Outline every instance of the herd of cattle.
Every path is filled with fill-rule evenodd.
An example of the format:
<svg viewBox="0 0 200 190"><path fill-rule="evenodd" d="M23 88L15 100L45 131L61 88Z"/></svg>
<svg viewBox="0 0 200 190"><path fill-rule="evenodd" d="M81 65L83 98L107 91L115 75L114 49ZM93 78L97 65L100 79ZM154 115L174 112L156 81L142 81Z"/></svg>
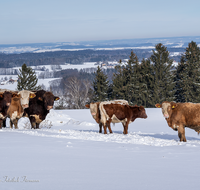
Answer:
<svg viewBox="0 0 200 190"><path fill-rule="evenodd" d="M36 129L39 128L39 124L44 120L45 120L46 116L49 112L49 110L53 108L54 102L54 101L59 100L59 97L55 97L51 92L43 91L45 90L34 91L30 91L24 90L17 92L18 91L1 90L0 93L0 130L2 127L6 127L6 118L9 117L10 119L10 128L12 128L14 123L15 129L19 128L18 127L18 120L22 117L28 117L30 121L32 128Z"/></svg>
<svg viewBox="0 0 200 190"><path fill-rule="evenodd" d="M10 118L10 128L12 128L14 123L14 125L17 130L18 126L18 120L22 117L28 117L30 121L32 128L37 129L39 128L39 124L45 119L51 108L52 110L55 101L59 100L59 97L54 96L52 93L44 90L34 91L30 91L24 90L20 91L0 90L0 130L2 127L6 127L6 117ZM130 106L126 100L115 100L111 101L99 102L91 103L84 106L90 109L92 116L99 125L99 132L102 133L102 126L104 129L104 134L107 134L107 127L112 134L111 123L117 123L121 122L124 129L123 133L126 134L128 133L128 125L132 122L137 118L148 118L144 107L135 105L136 106ZM158 108L162 108L162 112L168 124L173 130L178 131L178 135L180 140L186 142L185 131L185 127L193 129L200 134L200 104L188 103L181 103L169 102L165 101L161 104L154 105Z"/></svg>
<svg viewBox="0 0 200 190"><path fill-rule="evenodd" d="M104 129L104 134L107 134L107 127L112 134L111 126L110 128L110 123L117 123L121 122L124 128L123 134L128 134L128 127L129 123L133 122L137 118L147 118L146 112L143 106L130 106L126 100L118 100L114 101L111 101L91 103L84 106L90 109L92 115L95 120L99 125L99 132L102 133L102 125ZM188 103L181 103L169 102L165 101L161 104L154 105L158 108L162 108L162 112L168 124L173 130L178 131L178 135L180 140L186 142L185 131L185 127L193 129L200 134L200 104Z"/></svg>

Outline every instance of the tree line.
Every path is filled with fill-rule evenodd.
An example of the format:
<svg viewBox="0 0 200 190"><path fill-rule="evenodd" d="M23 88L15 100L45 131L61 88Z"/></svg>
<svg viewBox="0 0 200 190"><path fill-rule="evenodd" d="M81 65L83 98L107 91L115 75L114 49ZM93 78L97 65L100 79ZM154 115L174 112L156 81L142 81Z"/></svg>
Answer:
<svg viewBox="0 0 200 190"><path fill-rule="evenodd" d="M124 99L128 101L130 105L142 105L146 107L154 107L155 103L160 103L164 101L189 102L193 102L195 103L200 102L200 49L195 42L192 41L185 50L177 66L173 66L173 60L169 56L169 52L164 45L160 43L155 46L155 50L152 50L152 55L147 59L143 58L141 62L139 62L137 55L132 51L127 64L121 64L121 59L116 67L116 73L113 72L112 83L109 83L107 75L102 72L100 67L96 72L94 80L92 84L92 88L90 92L92 93L90 101L104 101L114 99Z"/></svg>

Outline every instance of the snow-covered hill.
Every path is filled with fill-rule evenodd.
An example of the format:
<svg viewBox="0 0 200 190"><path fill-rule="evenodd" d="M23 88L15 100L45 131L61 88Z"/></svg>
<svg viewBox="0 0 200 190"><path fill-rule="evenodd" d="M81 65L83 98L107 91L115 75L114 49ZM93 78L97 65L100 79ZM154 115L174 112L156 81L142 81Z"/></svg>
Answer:
<svg viewBox="0 0 200 190"><path fill-rule="evenodd" d="M0 189L15 190L27 189L32 190L38 189L59 190L65 189L76 190L97 190L104 189L119 190L124 189L128 190L136 189L140 189L144 190L149 189L159 190L178 189L199 189L198 176L200 164L199 165L200 149L200 138L195 131L188 129L186 131L187 143L179 142L177 132L168 127L166 122L158 108L146 108L148 119L137 119L129 125L129 135L122 135L122 124L117 124L112 127L114 133L105 135L98 133L98 126L93 119L88 109L82 110L51 110L45 121L41 125L41 129L35 130L30 129L30 124L27 118L20 119L18 130L6 128L0 130L0 148L1 152L0 173ZM10 121L7 120L7 126Z"/></svg>

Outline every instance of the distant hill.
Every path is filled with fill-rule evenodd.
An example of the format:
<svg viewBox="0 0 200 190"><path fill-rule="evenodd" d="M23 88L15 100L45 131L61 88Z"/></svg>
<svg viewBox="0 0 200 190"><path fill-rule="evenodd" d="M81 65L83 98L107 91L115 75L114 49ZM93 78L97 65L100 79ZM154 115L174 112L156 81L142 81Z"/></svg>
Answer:
<svg viewBox="0 0 200 190"><path fill-rule="evenodd" d="M82 64L85 62L114 61L118 61L121 59L128 59L132 49L136 54L140 61L144 58L149 58L156 44L161 43L167 47L171 57L179 63L181 55L190 42L193 41L200 45L200 36L195 37L183 37L159 38L137 39L112 40L102 41L94 41L82 42L70 43L66 42L56 43L46 43L26 44L22 44L0 45L0 68L9 68L16 67L20 66L25 63L29 66L48 65L56 65L68 63L73 64Z"/></svg>
<svg viewBox="0 0 200 190"><path fill-rule="evenodd" d="M200 44L200 36L189 36L187 37L178 37L158 38L154 38L132 39L113 40L97 41L90 41L76 42L72 43L70 42L48 43L41 43L19 44L10 44L8 45L0 44L0 52L3 53L9 54L18 53L33 52L38 53L50 51L59 51L66 50L71 51L76 50L84 50L88 49L93 50L106 50L139 49L152 49L157 43L161 43L168 47L169 48L185 48L188 44L189 42L194 41L198 44Z"/></svg>

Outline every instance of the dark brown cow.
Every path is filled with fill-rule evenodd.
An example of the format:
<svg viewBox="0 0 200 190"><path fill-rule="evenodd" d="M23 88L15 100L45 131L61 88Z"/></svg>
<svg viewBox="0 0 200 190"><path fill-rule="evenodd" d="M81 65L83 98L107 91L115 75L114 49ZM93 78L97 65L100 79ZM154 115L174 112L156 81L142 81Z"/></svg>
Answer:
<svg viewBox="0 0 200 190"><path fill-rule="evenodd" d="M17 129L18 128L17 123L18 125L18 120L22 117L24 112L24 108L27 108L29 105L29 99L33 98L35 97L35 93L30 91L24 90L23 90L19 92L12 98L11 103L8 109L7 114L10 119L10 127L11 129L14 123L15 129Z"/></svg>
<svg viewBox="0 0 200 190"><path fill-rule="evenodd" d="M185 131L185 127L187 127L193 129L197 132L200 133L200 104L190 103L178 103L165 101L161 104L156 104L155 106L158 108L162 108L162 112L167 122L169 127L176 131L178 130L178 134L180 141L182 141L186 142Z"/></svg>
<svg viewBox="0 0 200 190"><path fill-rule="evenodd" d="M1 91L0 94L0 129L3 127L1 126L6 127L6 123L7 111L10 105L12 97L16 95L16 93L11 91Z"/></svg>
<svg viewBox="0 0 200 190"><path fill-rule="evenodd" d="M147 118L147 116L145 110L143 106L132 106L120 104L112 104L114 103L108 104L104 104L102 101L99 106L100 108L101 118L101 122L103 125L105 131L106 127L106 123L108 125L110 125L111 121L113 123L117 123L121 122L123 125L124 129L123 133L126 134L128 134L128 127L129 123L133 122L136 118Z"/></svg>
<svg viewBox="0 0 200 190"><path fill-rule="evenodd" d="M102 103L102 102L96 102L95 103L91 103L84 106L91 109L90 110L92 116L99 125L99 133L102 133L102 126L103 126L101 122L101 116L99 106L100 103ZM106 104L114 103L115 104L127 104L128 106L128 102L125 100L113 100L111 101L107 101L103 102L105 105ZM108 128L110 133L112 133L112 129L111 128L110 123L107 123L106 125ZM107 134L107 131L104 127L104 134Z"/></svg>
<svg viewBox="0 0 200 190"><path fill-rule="evenodd" d="M35 129L39 128L39 124L44 120L45 120L46 116L49 112L49 110L53 108L54 102L55 101L59 100L59 97L54 96L51 92L49 92L42 90L40 90L35 93L36 95L36 97L30 100L29 103L29 107L24 110L24 116L29 117L31 123L31 127Z"/></svg>

